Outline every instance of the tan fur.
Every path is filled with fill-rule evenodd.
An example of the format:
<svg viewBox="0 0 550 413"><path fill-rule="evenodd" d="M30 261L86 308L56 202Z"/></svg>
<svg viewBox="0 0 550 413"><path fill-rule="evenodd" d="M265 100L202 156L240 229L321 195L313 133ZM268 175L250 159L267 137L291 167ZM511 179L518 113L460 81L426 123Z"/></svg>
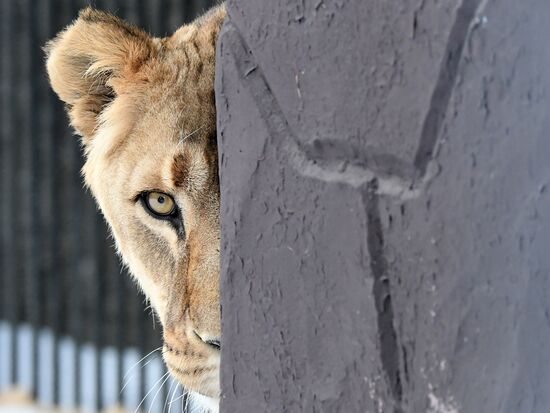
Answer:
<svg viewBox="0 0 550 413"><path fill-rule="evenodd" d="M83 10L76 21L46 46L47 69L52 87L66 105L72 125L81 136L86 156L83 174L113 232L119 252L149 299L164 327L164 358L172 374L187 388L210 397L219 397L219 351L202 340L220 339L219 274L219 187L217 163L215 107L213 87L216 39L226 11L220 6L166 38L155 38L113 16L90 9ZM151 217L137 199L142 192L152 189L170 194L181 209L185 231L179 234L170 223Z"/></svg>

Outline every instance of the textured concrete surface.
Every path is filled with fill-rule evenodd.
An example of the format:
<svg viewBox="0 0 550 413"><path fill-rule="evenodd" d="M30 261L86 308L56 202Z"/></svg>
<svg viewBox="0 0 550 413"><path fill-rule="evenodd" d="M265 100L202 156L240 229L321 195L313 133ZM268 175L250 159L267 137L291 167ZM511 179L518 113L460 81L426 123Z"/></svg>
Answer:
<svg viewBox="0 0 550 413"><path fill-rule="evenodd" d="M219 45L217 94L222 202L222 310L224 345L222 352L222 412L466 412L544 413L550 410L550 292L549 125L550 9L546 0L362 1L232 0Z"/></svg>

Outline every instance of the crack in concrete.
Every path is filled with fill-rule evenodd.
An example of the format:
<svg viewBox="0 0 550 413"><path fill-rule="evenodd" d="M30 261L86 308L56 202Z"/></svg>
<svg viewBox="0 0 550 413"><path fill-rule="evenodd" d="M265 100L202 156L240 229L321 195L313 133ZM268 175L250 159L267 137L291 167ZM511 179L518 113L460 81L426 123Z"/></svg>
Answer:
<svg viewBox="0 0 550 413"><path fill-rule="evenodd" d="M432 160L435 148L448 107L451 95L455 85L463 50L467 40L469 31L481 0L463 0L456 13L456 17L450 32L445 52L440 67L436 85L432 94L428 110L422 126L419 145L414 160L414 166L419 177L424 176L428 163Z"/></svg>
<svg viewBox="0 0 550 413"><path fill-rule="evenodd" d="M416 173L414 166L409 162L405 161L394 155L386 152L383 152L371 146L359 145L354 142L345 141L341 139L327 138L323 139L316 139L311 143L307 143L303 144L303 150L307 158L321 164L326 163L349 163L352 159L353 165L370 171L379 176L386 177L391 176L410 181L415 177Z"/></svg>
<svg viewBox="0 0 550 413"><path fill-rule="evenodd" d="M302 176L334 183L340 183L348 185L355 188L361 188L376 177L378 181L377 192L378 195L385 195L398 198L402 200L407 200L417 198L422 191L423 181L412 186L410 181L405 180L398 176L394 175L389 175L384 177L371 170L371 169L339 161L327 161L322 163L307 158L303 152L298 150L288 149L289 159Z"/></svg>
<svg viewBox="0 0 550 413"><path fill-rule="evenodd" d="M376 177L364 187L362 192L367 208L367 244L370 257L370 265L374 280L373 287L373 293L377 313L378 335L380 346L380 356L382 365L395 401L394 412L400 413L403 391L399 366L399 354L396 330L394 324L394 317L389 278L387 276L387 264L384 253L384 239L379 207L378 183Z"/></svg>
<svg viewBox="0 0 550 413"><path fill-rule="evenodd" d="M301 150L299 142L284 116L276 99L261 69L256 63L248 46L238 30L230 21L226 21L224 28L224 37L223 48L227 45L234 59L234 62L241 75L247 82L243 82L257 105L257 108L269 131L283 138L288 136L297 145L299 150Z"/></svg>

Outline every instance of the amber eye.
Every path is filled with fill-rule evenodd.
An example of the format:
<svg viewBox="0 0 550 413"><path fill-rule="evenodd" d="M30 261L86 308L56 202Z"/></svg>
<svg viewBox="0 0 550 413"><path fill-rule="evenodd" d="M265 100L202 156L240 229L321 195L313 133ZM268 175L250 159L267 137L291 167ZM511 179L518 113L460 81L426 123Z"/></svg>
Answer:
<svg viewBox="0 0 550 413"><path fill-rule="evenodd" d="M144 200L149 210L154 214L160 216L166 216L171 215L175 212L176 208L175 202L171 196L167 194L159 192L149 192L144 195Z"/></svg>

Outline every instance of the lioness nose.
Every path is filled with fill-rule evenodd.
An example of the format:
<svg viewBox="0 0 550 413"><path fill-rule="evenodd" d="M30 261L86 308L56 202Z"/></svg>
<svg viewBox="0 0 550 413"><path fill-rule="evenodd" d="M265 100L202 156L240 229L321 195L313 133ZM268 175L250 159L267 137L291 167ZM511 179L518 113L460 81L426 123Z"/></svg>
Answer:
<svg viewBox="0 0 550 413"><path fill-rule="evenodd" d="M194 331L195 335L202 341L206 344L217 350L220 350L221 346L221 342L220 342L219 338L215 338L206 333L202 333L202 334L196 331Z"/></svg>

